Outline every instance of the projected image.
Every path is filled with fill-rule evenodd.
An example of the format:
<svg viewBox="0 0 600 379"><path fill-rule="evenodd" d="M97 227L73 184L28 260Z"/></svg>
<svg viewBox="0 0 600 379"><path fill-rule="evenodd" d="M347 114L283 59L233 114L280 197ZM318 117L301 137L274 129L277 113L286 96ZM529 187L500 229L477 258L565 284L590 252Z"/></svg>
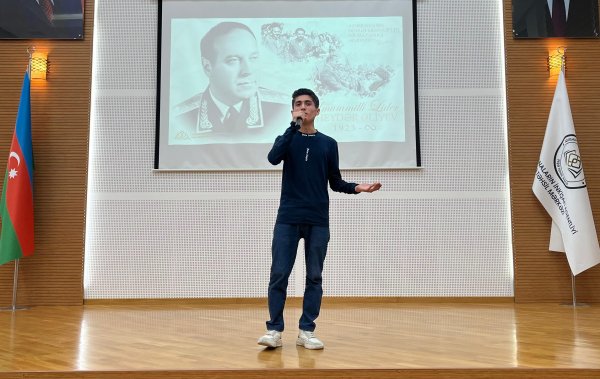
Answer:
<svg viewBox="0 0 600 379"><path fill-rule="evenodd" d="M258 143L269 143L288 126L291 118L291 88L310 87L323 99L319 124L321 131L335 133L337 141L404 141L404 129L400 123L403 118L403 75L395 75L403 69L402 47L397 44L402 32L402 17L370 18L351 18L261 19L176 19L172 20L171 44L176 47L171 52L171 68L169 144ZM189 73L180 69L186 66L191 66Z"/></svg>
<svg viewBox="0 0 600 379"><path fill-rule="evenodd" d="M313 81L316 89L322 96L329 93L343 91L358 94L364 97L374 96L381 87L389 83L394 70L389 63L396 64L401 62L390 62L386 65L380 64L376 65L370 64L371 67L352 65L349 61L349 57L342 58L343 45L342 40L354 43L354 38L346 38L326 32L312 32L308 35L306 30L302 28L295 29L293 33L284 32L285 24L280 22L262 25L262 32L263 44L285 62L312 62L315 66ZM396 27L399 32L401 25L401 19L397 19Z"/></svg>
<svg viewBox="0 0 600 379"><path fill-rule="evenodd" d="M320 98L320 112L314 123L318 131L338 141L341 169L398 168L420 167L416 78L416 0L308 0L300 2L289 0L161 0L159 4L159 27L158 94L155 169L176 170L281 170L267 161L266 156L277 136L282 135L291 123L292 93L299 88L313 89Z"/></svg>

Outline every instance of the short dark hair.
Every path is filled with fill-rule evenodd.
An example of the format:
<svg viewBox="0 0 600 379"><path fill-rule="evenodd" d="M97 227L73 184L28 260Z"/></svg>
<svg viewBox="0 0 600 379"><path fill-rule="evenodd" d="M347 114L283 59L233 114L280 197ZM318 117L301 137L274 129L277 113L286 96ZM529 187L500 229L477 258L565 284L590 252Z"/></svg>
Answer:
<svg viewBox="0 0 600 379"><path fill-rule="evenodd" d="M201 41L200 48L201 56L213 62L216 54L215 49L215 40L219 37L223 36L236 29L243 30L248 32L256 39L255 35L249 27L241 23L235 22L223 22L218 24L209 30L204 36Z"/></svg>
<svg viewBox="0 0 600 379"><path fill-rule="evenodd" d="M316 108L319 108L319 99L315 93L311 90L306 88L300 88L293 92L292 97L292 108L293 108L296 98L303 95L307 95L311 97L314 103Z"/></svg>

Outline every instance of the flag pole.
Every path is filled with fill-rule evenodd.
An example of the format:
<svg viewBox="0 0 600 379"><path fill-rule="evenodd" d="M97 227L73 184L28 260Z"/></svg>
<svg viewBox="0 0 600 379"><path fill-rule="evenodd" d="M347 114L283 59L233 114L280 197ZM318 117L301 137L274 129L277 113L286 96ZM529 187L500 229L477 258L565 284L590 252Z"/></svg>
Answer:
<svg viewBox="0 0 600 379"><path fill-rule="evenodd" d="M18 271L19 259L15 259L15 264L13 278L13 288L12 301L12 305L9 307L4 307L0 308L1 311L9 311L9 310L14 312L17 308L16 305L17 291L18 275Z"/></svg>
<svg viewBox="0 0 600 379"><path fill-rule="evenodd" d="M15 311L17 307L16 305L17 297L18 283L19 265L20 259L16 259L15 262L14 274L13 281L13 286L12 307L12 311Z"/></svg>
<svg viewBox="0 0 600 379"><path fill-rule="evenodd" d="M572 297L573 301L572 305L574 308L577 307L587 307L590 306L586 303L579 303L577 302L576 293L576 280L575 275L571 274L572 288Z"/></svg>
<svg viewBox="0 0 600 379"><path fill-rule="evenodd" d="M572 298L572 304L570 305L574 308L579 307L586 307L590 305L583 303L577 303L576 286L576 281L575 274L574 276L571 270L571 276ZM565 65L566 55L566 48L562 48L564 49L562 56L561 63L561 70L565 76L566 74Z"/></svg>
<svg viewBox="0 0 600 379"><path fill-rule="evenodd" d="M576 307L577 305L576 292L576 281L575 276L571 274L572 295L572 303L573 307Z"/></svg>
<svg viewBox="0 0 600 379"><path fill-rule="evenodd" d="M10 307L0 307L0 311L4 311L9 310L13 312L17 310L28 309L25 307L17 306L18 281L19 265L20 259L15 259L15 264L13 278L13 284L12 303ZM32 55L35 50L35 46L31 46L27 48L27 52L29 56L28 61L27 72L30 77L31 71L31 65Z"/></svg>
<svg viewBox="0 0 600 379"><path fill-rule="evenodd" d="M576 280L575 275L571 274L571 280L572 298L572 302L570 303L562 303L563 306L566 306L574 308L581 307L588 307L589 305L585 303L579 303L577 302L576 289Z"/></svg>
<svg viewBox="0 0 600 379"><path fill-rule="evenodd" d="M17 302L18 281L19 265L20 259L16 259L15 262L14 272L13 279L13 284L12 305L9 307L0 307L0 311L12 311L19 310L28 309L27 307L19 306L17 306L16 300Z"/></svg>
<svg viewBox="0 0 600 379"><path fill-rule="evenodd" d="M572 302L571 306L574 308L578 307L577 306L576 289L576 285L575 274L574 276L571 270L571 280L572 298ZM561 65L560 70L562 71L563 75L566 75L565 64L566 54L566 49L565 47L561 56ZM560 52L560 47L556 50ZM568 305L570 304L565 304Z"/></svg>

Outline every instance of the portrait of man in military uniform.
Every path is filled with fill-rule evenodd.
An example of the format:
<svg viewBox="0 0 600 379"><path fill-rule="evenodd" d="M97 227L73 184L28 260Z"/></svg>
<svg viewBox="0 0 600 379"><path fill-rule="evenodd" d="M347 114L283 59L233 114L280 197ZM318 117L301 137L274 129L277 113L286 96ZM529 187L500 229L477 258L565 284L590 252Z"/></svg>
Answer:
<svg viewBox="0 0 600 379"><path fill-rule="evenodd" d="M176 134L175 138L180 141L191 140L199 143L256 142L268 141L287 127L291 119L290 107L287 96L259 86L259 51L256 37L248 26L235 22L221 22L212 28L205 34L200 43L202 69L208 80L208 85L203 91L176 105L174 109Z"/></svg>

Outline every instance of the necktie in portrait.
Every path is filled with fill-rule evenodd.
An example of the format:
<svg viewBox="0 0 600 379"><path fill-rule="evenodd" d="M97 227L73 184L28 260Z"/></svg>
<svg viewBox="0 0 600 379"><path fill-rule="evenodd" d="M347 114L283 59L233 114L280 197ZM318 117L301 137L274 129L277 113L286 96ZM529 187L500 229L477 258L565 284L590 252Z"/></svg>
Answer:
<svg viewBox="0 0 600 379"><path fill-rule="evenodd" d="M237 123L237 121L239 117L239 112L234 108L236 107L231 106L228 110L224 119L223 124L224 129L228 131L233 130Z"/></svg>
<svg viewBox="0 0 600 379"><path fill-rule="evenodd" d="M52 0L39 0L40 7L41 7L49 22L52 23L53 21L53 5L51 1Z"/></svg>
<svg viewBox="0 0 600 379"><path fill-rule="evenodd" d="M554 35L558 37L562 37L566 35L566 12L565 7L564 0L553 0L552 7L552 23L554 31Z"/></svg>

